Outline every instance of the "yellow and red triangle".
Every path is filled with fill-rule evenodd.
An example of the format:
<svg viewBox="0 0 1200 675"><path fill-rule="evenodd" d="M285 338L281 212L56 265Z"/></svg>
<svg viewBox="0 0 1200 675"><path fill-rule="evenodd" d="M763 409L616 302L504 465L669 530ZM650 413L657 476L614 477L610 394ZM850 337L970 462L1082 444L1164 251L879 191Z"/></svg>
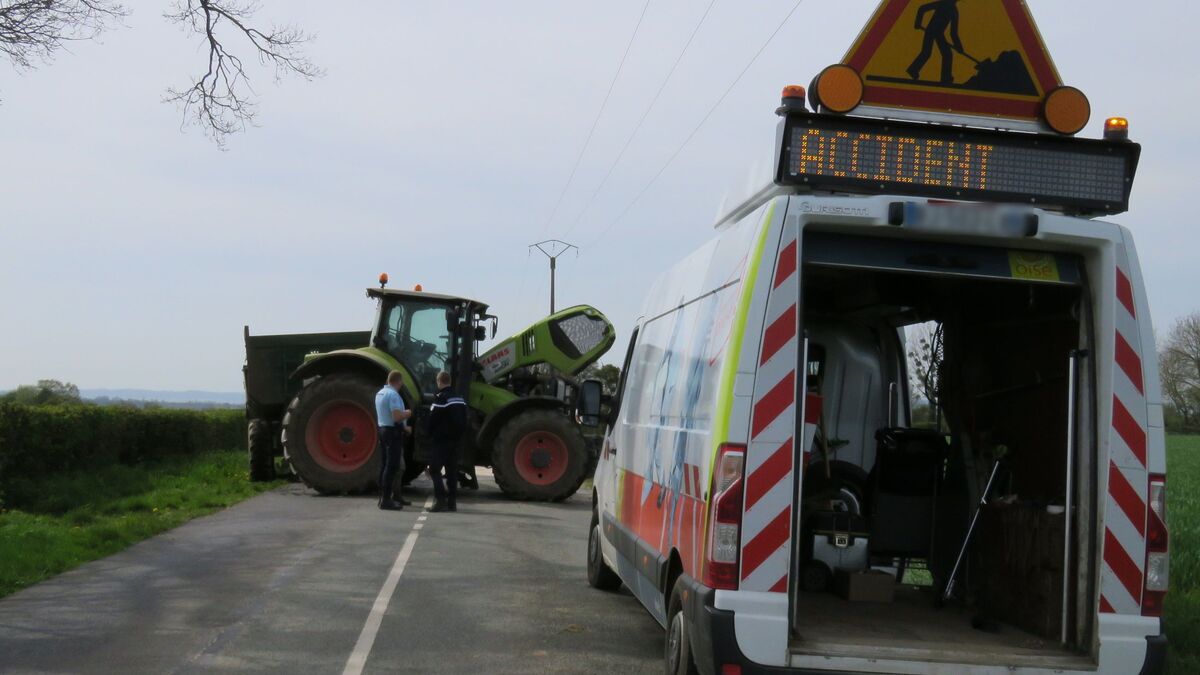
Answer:
<svg viewBox="0 0 1200 675"><path fill-rule="evenodd" d="M1024 0L884 0L842 61L860 73L865 85L863 105L1033 121L1038 121L1045 96L1063 84Z"/></svg>

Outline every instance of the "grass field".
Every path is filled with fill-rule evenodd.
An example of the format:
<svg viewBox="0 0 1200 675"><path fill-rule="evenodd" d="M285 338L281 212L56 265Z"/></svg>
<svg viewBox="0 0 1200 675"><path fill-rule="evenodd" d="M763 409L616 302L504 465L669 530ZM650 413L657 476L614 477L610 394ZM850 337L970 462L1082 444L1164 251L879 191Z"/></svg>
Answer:
<svg viewBox="0 0 1200 675"><path fill-rule="evenodd" d="M1171 587L1165 607L1165 624L1171 650L1169 664L1171 673L1200 673L1200 435L1184 436L1168 436L1168 523L1171 540Z"/></svg>
<svg viewBox="0 0 1200 675"><path fill-rule="evenodd" d="M36 500L17 510L0 511L0 597L94 559L110 555L134 543L267 490L281 483L252 483L248 480L245 451L222 451L165 460L146 466L112 466L100 471L48 479Z"/></svg>

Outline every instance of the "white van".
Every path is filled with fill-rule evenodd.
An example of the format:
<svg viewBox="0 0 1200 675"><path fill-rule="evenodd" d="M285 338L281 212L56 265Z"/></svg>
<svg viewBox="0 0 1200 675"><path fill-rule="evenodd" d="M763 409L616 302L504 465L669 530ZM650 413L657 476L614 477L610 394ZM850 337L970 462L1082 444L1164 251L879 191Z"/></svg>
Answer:
<svg viewBox="0 0 1200 675"><path fill-rule="evenodd" d="M717 224L717 237L662 275L651 289L629 344L607 438L595 477L587 575L592 586L610 590L624 584L666 630L667 672L1114 673L1162 672L1167 646L1160 619L1167 585L1164 430L1154 342L1142 277L1131 234L1123 227L1053 207L1000 206L908 196L831 194L789 183L785 152L778 180ZM906 366L906 327L933 326L939 342L938 430L913 429L914 399Z"/></svg>

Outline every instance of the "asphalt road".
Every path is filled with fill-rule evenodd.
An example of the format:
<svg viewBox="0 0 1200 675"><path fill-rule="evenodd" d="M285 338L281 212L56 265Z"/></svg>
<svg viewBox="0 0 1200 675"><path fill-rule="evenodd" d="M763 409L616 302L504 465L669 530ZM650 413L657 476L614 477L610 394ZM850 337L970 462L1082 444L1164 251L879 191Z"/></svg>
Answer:
<svg viewBox="0 0 1200 675"><path fill-rule="evenodd" d="M427 480L406 494L417 504L400 512L380 512L371 498L322 497L295 485L270 492L0 600L0 673L183 673L203 671L317 673L367 672L526 673L661 673L662 630L627 592L608 594L587 587L584 562L591 501L582 492L561 505L507 502L489 479L481 478L481 490L463 493L456 514L425 514L420 507L429 493Z"/></svg>

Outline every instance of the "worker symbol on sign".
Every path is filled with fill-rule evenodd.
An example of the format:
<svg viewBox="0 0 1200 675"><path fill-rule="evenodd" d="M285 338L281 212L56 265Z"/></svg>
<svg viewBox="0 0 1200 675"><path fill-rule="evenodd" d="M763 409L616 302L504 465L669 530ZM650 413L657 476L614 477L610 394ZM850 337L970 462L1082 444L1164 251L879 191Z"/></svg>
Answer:
<svg viewBox="0 0 1200 675"><path fill-rule="evenodd" d="M1039 91L1020 52L1021 45L994 34L992 23L993 16L986 10L987 0L933 0L923 3L913 3L913 27L924 34L918 45L915 40L901 39L908 45L904 60L891 66L892 73L867 71L864 75L867 82L902 83L970 91L1028 96L1038 96ZM996 55L981 60L967 51L962 35L982 43L974 48ZM969 75L965 74L966 68L959 66L959 56L967 60L973 67ZM903 63L910 63L905 70L907 79L896 72Z"/></svg>
<svg viewBox="0 0 1200 675"><path fill-rule="evenodd" d="M907 70L913 80L920 80L921 72L931 56L935 45L939 51L941 62L941 84L953 84L953 55L955 51L966 54L959 33L959 14L957 5L959 0L935 0L920 7L917 12L915 28L926 32L921 51ZM926 23L925 18L931 12L932 15Z"/></svg>

